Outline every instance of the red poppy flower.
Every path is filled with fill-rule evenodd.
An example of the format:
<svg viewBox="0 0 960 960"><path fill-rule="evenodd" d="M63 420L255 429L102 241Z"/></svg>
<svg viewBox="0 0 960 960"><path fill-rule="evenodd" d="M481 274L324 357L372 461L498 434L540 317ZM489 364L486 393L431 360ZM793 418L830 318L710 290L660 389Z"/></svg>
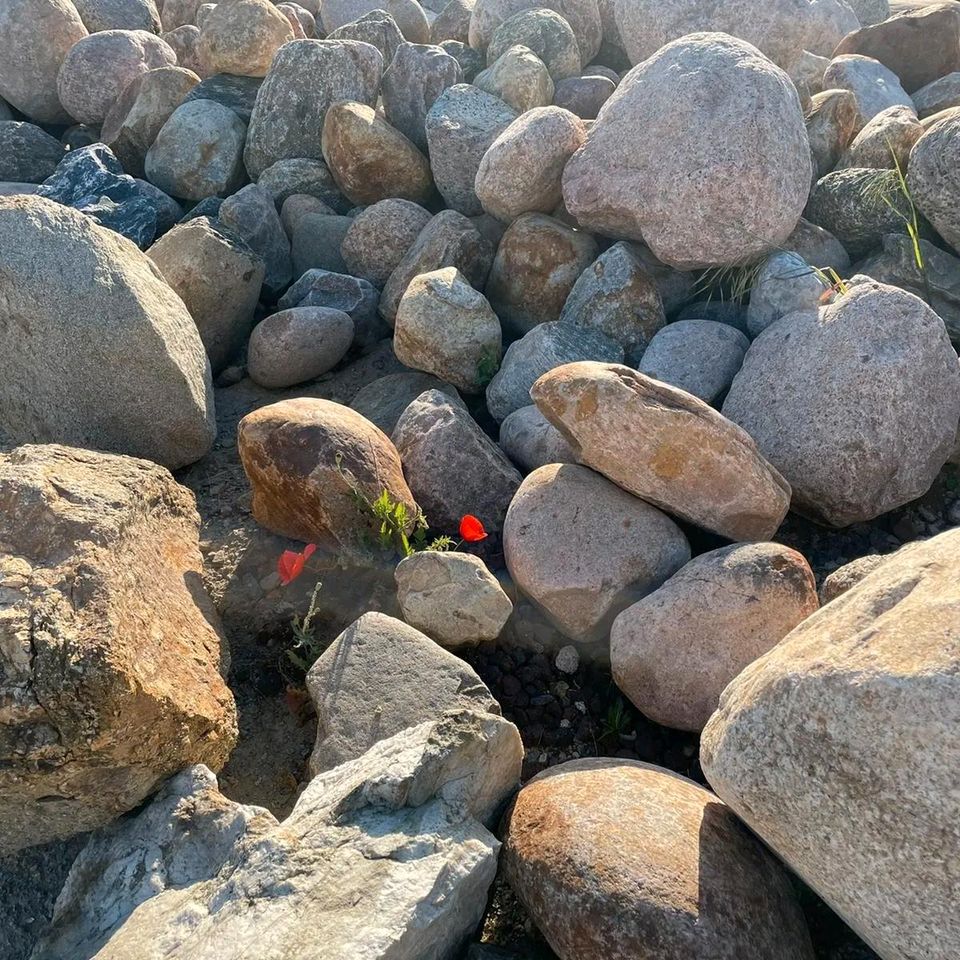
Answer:
<svg viewBox="0 0 960 960"><path fill-rule="evenodd" d="M288 550L284 551L278 561L278 572L283 585L287 585L302 574L306 562L316 550L316 544L309 544L300 552Z"/></svg>
<svg viewBox="0 0 960 960"><path fill-rule="evenodd" d="M481 541L487 538L488 535L481 521L476 517L472 515L465 515L461 520L459 529L460 535L463 541L472 543Z"/></svg>

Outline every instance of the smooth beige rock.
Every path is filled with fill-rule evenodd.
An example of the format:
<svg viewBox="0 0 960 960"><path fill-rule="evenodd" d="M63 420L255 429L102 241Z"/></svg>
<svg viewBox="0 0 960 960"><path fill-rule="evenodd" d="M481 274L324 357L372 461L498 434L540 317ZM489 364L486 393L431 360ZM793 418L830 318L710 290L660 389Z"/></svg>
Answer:
<svg viewBox="0 0 960 960"><path fill-rule="evenodd" d="M240 76L265 77L277 51L284 43L295 39L294 31L284 14L266 0L220 0L201 25L198 53L207 74L227 74Z"/></svg>
<svg viewBox="0 0 960 960"><path fill-rule="evenodd" d="M37 123L70 123L71 117L61 104L57 89L57 79L62 62L74 45L89 34L71 0L5 0L0 10L0 96Z"/></svg>
<svg viewBox="0 0 960 960"><path fill-rule="evenodd" d="M840 596L858 584L866 576L874 571L884 560L883 556L876 554L869 554L851 561L836 569L825 578L819 590L820 604L824 605Z"/></svg>
<svg viewBox="0 0 960 960"><path fill-rule="evenodd" d="M195 217L169 231L148 249L148 255L158 268L167 282L184 302L199 331L214 372L219 372L243 344L250 332L265 272L265 263L236 235L215 221L205 217Z"/></svg>
<svg viewBox="0 0 960 960"><path fill-rule="evenodd" d="M531 397L541 411L567 438L580 460L631 493L686 520L734 540L768 540L778 528L790 505L790 486L761 455L755 443L744 430L695 397L624 366L583 361L559 367L541 377L531 389Z"/></svg>
<svg viewBox="0 0 960 960"><path fill-rule="evenodd" d="M425 550L404 559L397 565L395 573L400 607L405 621L411 626L422 631L449 650L453 650L495 640L505 625L513 610L513 604L496 579L480 558L468 553Z"/></svg>
<svg viewBox="0 0 960 960"><path fill-rule="evenodd" d="M919 298L898 288L867 280L817 312L795 313L775 323L753 342L723 404L723 413L752 436L761 453L785 476L793 490L793 509L819 522L839 527L871 519L925 494L951 453L960 416L960 371L942 319Z"/></svg>
<svg viewBox="0 0 960 960"><path fill-rule="evenodd" d="M481 393L498 368L502 354L500 321L485 297L471 286L454 266L414 277L401 299L395 321L394 350L399 360L408 367L430 373L452 384L464 393Z"/></svg>
<svg viewBox="0 0 960 960"><path fill-rule="evenodd" d="M750 663L766 653L804 619L819 609L814 576L802 554L773 542L729 546L697 556L659 588L621 613L612 625L610 655L614 681L642 713L664 726L699 732L716 709L723 689Z"/></svg>
<svg viewBox="0 0 960 960"><path fill-rule="evenodd" d="M299 397L262 407L241 419L238 429L238 449L253 492L252 507L256 521L274 532L303 541L315 541L323 545L357 551L378 543L379 522L357 502L356 490L372 503L385 489L394 501L405 504L412 523L417 507L403 476L399 455L388 437L356 411L332 401Z"/></svg>
<svg viewBox="0 0 960 960"><path fill-rule="evenodd" d="M434 191L429 161L405 136L380 117L372 107L356 102L339 102L332 105L327 113L322 132L322 153L339 188L356 205L370 205L386 199L398 198L421 204L428 202Z"/></svg>
<svg viewBox="0 0 960 960"><path fill-rule="evenodd" d="M741 825L735 815L708 790L666 769L628 760L584 759L560 764L538 775L520 791L507 818L502 863L508 881L557 955L565 960L721 960L811 960L814 956L803 916L785 870Z"/></svg>
<svg viewBox="0 0 960 960"><path fill-rule="evenodd" d="M749 44L720 33L698 33L670 43L627 74L593 123L584 146L569 160L562 176L565 208L586 229L622 239L643 240L662 263L685 270L752 261L781 245L797 224L808 196L812 175L810 153L799 97L790 77Z"/></svg>
<svg viewBox="0 0 960 960"><path fill-rule="evenodd" d="M506 223L527 212L552 213L562 200L561 175L568 159L585 142L586 130L582 121L567 110L551 105L528 110L510 124L490 146L482 158L475 178L475 190L485 212Z"/></svg>
<svg viewBox="0 0 960 960"><path fill-rule="evenodd" d="M141 803L165 778L194 762L222 767L237 737L234 700L223 679L229 665L226 645L213 606L203 589L198 520L193 495L174 481L168 470L143 460L54 445L30 445L0 456L0 646L2 650L0 736L0 853L102 827Z"/></svg>
<svg viewBox="0 0 960 960"><path fill-rule="evenodd" d="M510 504L504 525L504 555L513 580L571 640L587 643L605 641L613 619L623 610L661 585L690 559L690 546L678 526L658 509L634 497L587 468L573 464L550 464L533 471L523 482Z"/></svg>
<svg viewBox="0 0 960 960"><path fill-rule="evenodd" d="M0 248L3 252L3 295L0 299L0 431L12 442L56 442L142 457L175 469L197 461L209 451L217 434L209 363L199 333L182 300L176 295L150 259L125 238L66 206L32 196L0 197Z"/></svg>
<svg viewBox="0 0 960 960"><path fill-rule="evenodd" d="M957 742L960 715L960 529L951 531L893 554L854 587L802 623L766 656L752 664L727 688L701 739L701 763L710 783L739 816L885 960L952 960L960 950L960 929L956 909L960 883L960 798L956 790Z"/></svg>

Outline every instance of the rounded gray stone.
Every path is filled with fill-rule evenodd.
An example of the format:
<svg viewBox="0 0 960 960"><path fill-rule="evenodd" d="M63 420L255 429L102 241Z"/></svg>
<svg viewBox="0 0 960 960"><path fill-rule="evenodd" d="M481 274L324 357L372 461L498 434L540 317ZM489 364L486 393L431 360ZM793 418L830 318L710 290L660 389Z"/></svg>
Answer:
<svg viewBox="0 0 960 960"><path fill-rule="evenodd" d="M62 143L48 134L40 127L31 123L0 120L0 182L40 183L53 174L65 151Z"/></svg>
<svg viewBox="0 0 960 960"><path fill-rule="evenodd" d="M523 473L528 473L544 465L554 463L577 463L576 454L561 432L549 422L534 404L519 408L508 415L500 425L499 446Z"/></svg>
<svg viewBox="0 0 960 960"><path fill-rule="evenodd" d="M487 64L492 65L510 46L521 45L527 47L544 63L554 82L580 75L582 65L580 48L570 24L559 13L549 9L531 9L521 11L500 24L494 32L486 51Z"/></svg>
<svg viewBox="0 0 960 960"><path fill-rule="evenodd" d="M133 30L143 30L156 34L161 33L161 20L156 4L151 0L72 0L87 30L91 33L114 29Z"/></svg>
<svg viewBox="0 0 960 960"><path fill-rule="evenodd" d="M382 288L421 232L431 220L431 214L418 204L403 199L387 199L367 207L352 220L343 237L340 251L349 273L365 279Z"/></svg>

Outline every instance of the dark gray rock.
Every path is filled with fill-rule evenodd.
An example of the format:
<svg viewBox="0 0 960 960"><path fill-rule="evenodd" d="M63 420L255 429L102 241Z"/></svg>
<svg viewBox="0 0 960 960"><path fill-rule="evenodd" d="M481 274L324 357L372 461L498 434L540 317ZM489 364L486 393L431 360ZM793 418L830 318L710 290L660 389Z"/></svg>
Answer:
<svg viewBox="0 0 960 960"><path fill-rule="evenodd" d="M169 230L183 218L184 212L181 206L177 201L149 182L141 179L135 179L141 194L152 202L156 211L156 234L159 236Z"/></svg>
<svg viewBox="0 0 960 960"><path fill-rule="evenodd" d="M143 250L152 243L157 233L157 209L151 201L142 196L135 196L119 203L105 196L85 198L72 206L78 210L86 214L99 224L120 234L131 240Z"/></svg>
<svg viewBox="0 0 960 960"><path fill-rule="evenodd" d="M366 349L390 335L390 329L378 314L379 292L366 280L353 276L321 269L312 269L307 271L292 285L278 302L278 309L283 310L295 307L323 307L343 312L353 320L355 330L354 341L359 347Z"/></svg>
<svg viewBox="0 0 960 960"><path fill-rule="evenodd" d="M471 83L474 79L485 67L485 61L483 53L462 42L453 40L444 40L439 45L444 51L457 60L461 68L464 82Z"/></svg>
<svg viewBox="0 0 960 960"><path fill-rule="evenodd" d="M197 204L181 218L179 222L186 222L191 219L198 217L209 217L214 220L218 217L220 208L223 203L223 198L215 197L208 197Z"/></svg>
<svg viewBox="0 0 960 960"><path fill-rule="evenodd" d="M161 33L161 22L159 13L153 0L74 0L74 4L85 26L90 33L116 29L129 30L141 30L156 34Z"/></svg>
<svg viewBox="0 0 960 960"><path fill-rule="evenodd" d="M463 82L463 74L459 62L439 46L423 44L401 43L384 74L381 89L385 115L390 123L423 151L427 150L425 123L428 112L442 92L449 87Z"/></svg>
<svg viewBox="0 0 960 960"><path fill-rule="evenodd" d="M351 408L358 412L389 436L393 431L404 410L418 397L427 391L441 391L453 397L459 397L458 391L452 386L427 373L419 371L406 371L387 375L373 381L359 390L350 403Z"/></svg>
<svg viewBox="0 0 960 960"><path fill-rule="evenodd" d="M294 225L291 240L291 250L295 275L300 275L313 268L317 268L337 273L347 272L341 253L341 243L354 220L347 216L316 214L307 214L298 218Z"/></svg>
<svg viewBox="0 0 960 960"><path fill-rule="evenodd" d="M303 158L292 158L278 161L262 172L256 183L270 194L279 209L287 198L298 193L317 198L337 213L345 213L351 205L339 190L329 169L323 160Z"/></svg>
<svg viewBox="0 0 960 960"><path fill-rule="evenodd" d="M556 83L554 93L554 105L565 108L582 119L595 119L603 104L616 91L616 84L605 76L583 76L566 78Z"/></svg>
<svg viewBox="0 0 960 960"><path fill-rule="evenodd" d="M383 56L377 48L369 44L348 40L294 40L283 45L278 51L259 91L250 122L244 156L246 167L250 177L256 180L265 169L279 160L302 157L322 159L321 138L326 111L332 102L348 100L375 105L383 67Z"/></svg>
<svg viewBox="0 0 960 960"><path fill-rule="evenodd" d="M32 183L41 183L53 174L65 151L63 144L36 125L26 122L0 121L0 181Z"/></svg>
<svg viewBox="0 0 960 960"><path fill-rule="evenodd" d="M293 272L290 247L275 206L269 194L258 185L250 184L226 199L221 206L219 212L220 221L240 236L266 263L265 286L272 291L280 291L289 283Z"/></svg>
<svg viewBox="0 0 960 960"><path fill-rule="evenodd" d="M195 100L212 100L232 110L245 124L249 124L254 104L264 79L258 77L236 76L225 74L218 74L202 80L200 84L196 85L186 97L184 102Z"/></svg>

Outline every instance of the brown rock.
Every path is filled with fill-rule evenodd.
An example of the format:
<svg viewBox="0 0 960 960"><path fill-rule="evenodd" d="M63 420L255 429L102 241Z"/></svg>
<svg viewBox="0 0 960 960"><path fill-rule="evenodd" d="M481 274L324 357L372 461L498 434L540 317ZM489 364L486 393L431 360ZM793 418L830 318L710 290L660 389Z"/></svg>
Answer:
<svg viewBox="0 0 960 960"><path fill-rule="evenodd" d="M356 492L373 502L385 489L393 500L405 504L411 520L418 509L403 477L399 455L388 437L356 411L335 402L297 397L260 408L244 417L238 428L238 448L244 468L253 489L252 510L258 522L274 532L303 541L315 541L323 545L358 551L378 542L379 522L358 501Z"/></svg>
<svg viewBox="0 0 960 960"><path fill-rule="evenodd" d="M287 17L267 0L220 0L202 23L199 44L199 56L207 73L259 77L265 77L275 55L281 45L296 38Z"/></svg>
<svg viewBox="0 0 960 960"><path fill-rule="evenodd" d="M924 6L919 9L903 11L880 23L864 27L849 34L839 43L833 55L854 54L870 57L882 63L898 76L904 89L910 93L952 72L960 70L960 9L954 1Z"/></svg>
<svg viewBox="0 0 960 960"><path fill-rule="evenodd" d="M790 486L761 455L748 433L693 396L624 366L583 361L559 367L542 376L531 389L531 397L547 418L567 437L581 461L630 492L682 518L734 540L768 540L781 524L790 504Z"/></svg>
<svg viewBox="0 0 960 960"><path fill-rule="evenodd" d="M356 102L339 102L331 106L327 113L322 134L322 153L338 186L354 204L369 205L386 199L399 198L422 204L429 201L433 193L433 183L428 160L410 140L380 117L372 107Z"/></svg>
<svg viewBox="0 0 960 960"><path fill-rule="evenodd" d="M502 861L506 877L555 952L566 960L699 960L733 958L740 960L812 960L813 954L805 922L785 871L712 793L679 775L645 763L607 759L587 759L560 764L534 778L518 795L506 819Z"/></svg>
<svg viewBox="0 0 960 960"><path fill-rule="evenodd" d="M615 682L641 712L661 725L699 732L717 707L722 691L746 666L770 650L799 623L819 608L813 574L802 554L773 542L727 546L696 557L654 592L619 614L611 630L611 665Z"/></svg>
<svg viewBox="0 0 960 960"><path fill-rule="evenodd" d="M585 467L574 464L550 464L535 470L525 479L510 504L504 527L504 550L507 566L514 581L570 639L588 644L606 640L612 621L620 612L661 585L690 559L690 548L685 536L673 521L656 508L637 499Z"/></svg>
<svg viewBox="0 0 960 960"><path fill-rule="evenodd" d="M802 623L764 657L752 664L727 688L701 739L701 764L710 783L733 810L885 960L950 960L960 954L960 928L956 910L960 868L960 796L956 788L960 707L960 530L953 530L893 554L854 587Z"/></svg>
<svg viewBox="0 0 960 960"><path fill-rule="evenodd" d="M807 132L818 179L834 170L841 156L854 138L859 122L859 112L856 98L851 90L830 89L812 96L812 105L805 118Z"/></svg>
<svg viewBox="0 0 960 960"><path fill-rule="evenodd" d="M0 696L4 706L0 720L0 853L69 836L107 824L145 799L166 777L195 762L220 769L237 738L234 700L222 677L229 663L217 616L202 586L202 562L198 546L199 520L192 495L176 483L166 469L144 460L51 445L21 447L0 458L0 582L3 594L0 645L4 652Z"/></svg>
<svg viewBox="0 0 960 960"><path fill-rule="evenodd" d="M540 213L531 213L520 216L509 226L499 244L487 284L486 293L493 307L507 330L515 336L522 336L538 324L559 319L563 307L578 278L597 256L599 247L591 234L573 229L551 217Z"/></svg>

